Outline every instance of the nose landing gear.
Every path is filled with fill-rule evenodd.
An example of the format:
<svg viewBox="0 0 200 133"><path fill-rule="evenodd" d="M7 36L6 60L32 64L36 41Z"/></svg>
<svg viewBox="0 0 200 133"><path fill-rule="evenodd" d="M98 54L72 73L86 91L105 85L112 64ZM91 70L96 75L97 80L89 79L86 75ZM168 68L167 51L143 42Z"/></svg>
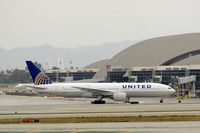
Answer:
<svg viewBox="0 0 200 133"><path fill-rule="evenodd" d="M163 103L164 101L162 97L160 100L160 103Z"/></svg>

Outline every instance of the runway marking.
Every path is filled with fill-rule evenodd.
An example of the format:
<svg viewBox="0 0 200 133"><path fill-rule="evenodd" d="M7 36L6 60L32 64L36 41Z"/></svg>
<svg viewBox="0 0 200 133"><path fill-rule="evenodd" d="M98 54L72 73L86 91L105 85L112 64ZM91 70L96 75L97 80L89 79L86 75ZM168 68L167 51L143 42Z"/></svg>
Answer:
<svg viewBox="0 0 200 133"><path fill-rule="evenodd" d="M174 112L172 113L181 112L195 112L200 111L200 110L165 110L151 111L147 110L149 111L118 111L112 112L114 111L100 112L43 112L27 113L19 113L21 112L14 113L16 112L10 113L0 113L0 115L3 115L1 116L6 115L39 115L48 114L46 115L55 114L117 114L132 113L166 113L164 112L169 113Z"/></svg>

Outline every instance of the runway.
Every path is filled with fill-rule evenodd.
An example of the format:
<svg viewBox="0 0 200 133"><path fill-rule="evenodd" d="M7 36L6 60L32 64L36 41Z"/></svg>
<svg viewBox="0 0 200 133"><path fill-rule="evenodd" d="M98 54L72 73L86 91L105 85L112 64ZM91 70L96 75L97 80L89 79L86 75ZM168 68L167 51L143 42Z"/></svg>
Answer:
<svg viewBox="0 0 200 133"><path fill-rule="evenodd" d="M184 99L181 104L177 102L177 99L173 98L169 98L165 99L164 103L159 103L159 98L145 98L131 99L134 100L138 100L141 104L129 104L119 103L108 100L108 104L98 105L91 104L90 101L93 99L75 99L53 98L37 97L15 96L6 96L0 95L0 118L11 118L16 117L14 118L30 117L28 116L35 117L33 116L42 117L68 116L116 116L121 115L119 116L128 115L147 115L180 114L190 114L194 115L196 114L200 114L200 99Z"/></svg>
<svg viewBox="0 0 200 133"><path fill-rule="evenodd" d="M136 98L131 100L135 101L139 101L141 104L127 104L116 102L106 99L108 104L99 105L95 105L90 103L92 99L68 99L56 97L55 98L35 97L18 96L14 96L0 95L0 119L9 118L19 118L42 117L53 117L84 116L119 116L158 115L179 115L183 114L190 115L200 114L200 99L186 99L182 100L182 103L178 103L176 98L170 98L164 99L164 103L159 103L160 98ZM15 131L23 132L30 132L57 131L70 131L68 132L77 131L96 131L115 131L119 132L122 131L137 133L150 133L154 132L161 133L176 133L180 132L185 133L196 133L200 131L200 122L196 122L191 122L132 122L92 123L85 123L51 124L0 124L0 132L17 132Z"/></svg>

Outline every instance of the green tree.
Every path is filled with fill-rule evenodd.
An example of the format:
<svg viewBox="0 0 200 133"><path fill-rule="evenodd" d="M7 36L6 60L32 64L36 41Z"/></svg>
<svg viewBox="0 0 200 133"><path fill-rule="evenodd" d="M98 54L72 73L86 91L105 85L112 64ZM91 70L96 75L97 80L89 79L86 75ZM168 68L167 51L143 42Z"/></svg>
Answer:
<svg viewBox="0 0 200 133"><path fill-rule="evenodd" d="M27 72L28 68L26 66L25 70L21 70L17 69L11 70L1 71L0 74L0 83L27 83L32 82L32 80L28 71ZM35 63L38 67L39 69L43 70L42 67L42 65L40 63L36 62Z"/></svg>
<svg viewBox="0 0 200 133"><path fill-rule="evenodd" d="M31 81L30 78L29 73L28 73L24 70L15 69L12 73L11 77L10 75L9 77L9 81L12 83L26 83Z"/></svg>

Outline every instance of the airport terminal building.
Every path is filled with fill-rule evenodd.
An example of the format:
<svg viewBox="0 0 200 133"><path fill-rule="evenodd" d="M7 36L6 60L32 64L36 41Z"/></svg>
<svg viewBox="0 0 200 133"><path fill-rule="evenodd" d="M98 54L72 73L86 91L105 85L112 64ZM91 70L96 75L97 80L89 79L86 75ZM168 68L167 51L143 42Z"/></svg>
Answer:
<svg viewBox="0 0 200 133"><path fill-rule="evenodd" d="M98 70L99 69L74 69L76 68L72 69L58 70L50 70L46 71L46 73L52 81L57 82L63 82L63 81L67 82L78 81L83 80L92 79L94 75L95 75Z"/></svg>
<svg viewBox="0 0 200 133"><path fill-rule="evenodd" d="M132 45L114 56L113 58L96 62L85 67L83 70L86 69L97 70L88 77L88 78L92 77L94 81L95 78L99 82L159 82L165 84L170 84L178 86L177 88L181 88L185 95L192 90L193 93L200 94L200 33L191 33L187 34L168 36L155 38L146 40ZM86 79L85 77L81 79Z"/></svg>

